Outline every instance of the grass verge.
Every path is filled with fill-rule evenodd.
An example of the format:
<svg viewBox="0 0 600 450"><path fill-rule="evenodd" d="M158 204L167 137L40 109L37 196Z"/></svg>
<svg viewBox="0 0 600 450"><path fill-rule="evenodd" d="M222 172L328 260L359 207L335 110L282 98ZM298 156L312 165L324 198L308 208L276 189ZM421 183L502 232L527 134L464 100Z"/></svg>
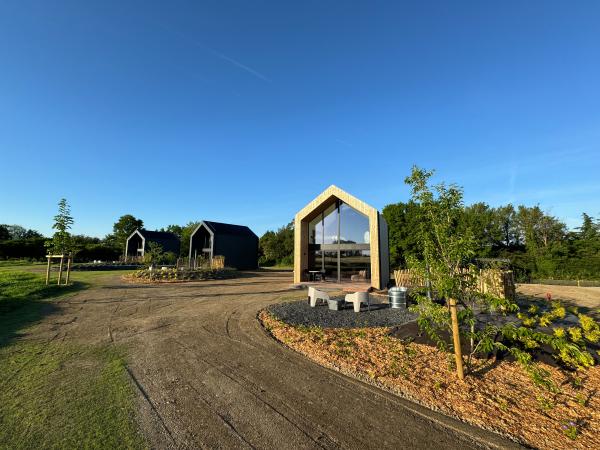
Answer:
<svg viewBox="0 0 600 450"><path fill-rule="evenodd" d="M18 342L0 349L0 371L3 375L0 397L0 448L37 448L41 445L47 448L144 448L144 442L135 425L134 394L126 372L122 353L113 347L82 347L54 342L43 344L28 342Z"/></svg>
<svg viewBox="0 0 600 450"><path fill-rule="evenodd" d="M37 274L13 271L0 273L0 449L33 448L142 448L146 445L135 424L135 395L127 374L124 359L124 349L105 345L84 345L53 340L46 342L36 338L36 323L56 311L56 300L92 285L101 284L103 277L110 276L106 272L90 274L86 273L73 275L74 282L68 286L45 285L44 276Z"/></svg>

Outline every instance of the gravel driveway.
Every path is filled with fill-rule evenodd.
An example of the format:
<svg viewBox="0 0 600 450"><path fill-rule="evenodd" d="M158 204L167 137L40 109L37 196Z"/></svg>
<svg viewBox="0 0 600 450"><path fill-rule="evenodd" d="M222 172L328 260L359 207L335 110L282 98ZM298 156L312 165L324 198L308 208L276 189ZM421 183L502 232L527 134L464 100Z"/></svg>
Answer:
<svg viewBox="0 0 600 450"><path fill-rule="evenodd" d="M166 285L134 285L123 282L116 277L107 279L106 285L91 289L57 303L58 312L45 318L35 332L34 339L44 339L59 334L63 342L111 342L127 346L129 371L138 390L141 426L154 448L332 448L381 449L385 448L460 449L479 447L486 444L495 447L515 446L495 435L445 417L366 384L321 367L275 342L262 328L256 318L258 311L286 295L303 295L290 289L290 273L254 272L237 279Z"/></svg>

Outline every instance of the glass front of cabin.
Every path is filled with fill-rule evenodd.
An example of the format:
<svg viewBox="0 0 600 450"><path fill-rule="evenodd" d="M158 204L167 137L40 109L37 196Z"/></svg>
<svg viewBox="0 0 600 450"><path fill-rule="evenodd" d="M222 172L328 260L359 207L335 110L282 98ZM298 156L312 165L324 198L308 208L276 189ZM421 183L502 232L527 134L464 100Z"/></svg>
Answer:
<svg viewBox="0 0 600 450"><path fill-rule="evenodd" d="M308 269L311 274L323 274L326 279L340 282L344 280L369 280L371 276L369 218L340 200L336 200L330 204L313 219L309 222L308 231L309 235L308 262Z"/></svg>

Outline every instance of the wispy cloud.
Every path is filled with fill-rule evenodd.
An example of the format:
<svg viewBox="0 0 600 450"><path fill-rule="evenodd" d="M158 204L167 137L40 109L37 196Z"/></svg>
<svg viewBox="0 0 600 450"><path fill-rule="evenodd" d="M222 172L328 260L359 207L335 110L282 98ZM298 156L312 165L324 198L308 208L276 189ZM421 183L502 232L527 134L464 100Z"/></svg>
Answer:
<svg viewBox="0 0 600 450"><path fill-rule="evenodd" d="M272 81L263 74L249 66L225 54L182 33L176 30L170 28L162 24L158 24L161 28L170 33L176 35L182 39L193 45L206 51L216 57L230 64L263 81L271 83Z"/></svg>
<svg viewBox="0 0 600 450"><path fill-rule="evenodd" d="M352 145L348 142L338 138L336 138L335 141L336 142L344 146L348 147L352 147Z"/></svg>
<svg viewBox="0 0 600 450"><path fill-rule="evenodd" d="M269 82L273 82L268 78L259 72L252 68L232 58L209 47L201 44L195 44L201 46L214 55L223 60L228 62L237 67L262 80L271 83Z"/></svg>

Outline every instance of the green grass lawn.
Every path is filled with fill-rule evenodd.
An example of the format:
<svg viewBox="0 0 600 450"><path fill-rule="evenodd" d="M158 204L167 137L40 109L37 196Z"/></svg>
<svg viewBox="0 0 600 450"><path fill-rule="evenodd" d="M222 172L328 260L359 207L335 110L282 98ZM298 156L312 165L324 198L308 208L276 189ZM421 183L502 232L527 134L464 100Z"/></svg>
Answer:
<svg viewBox="0 0 600 450"><path fill-rule="evenodd" d="M35 324L47 314L51 314L57 299L102 282L112 272L76 272L72 274L73 285L67 286L45 286L43 274L8 271L0 272L0 449L32 448L143 448L147 445L139 433L135 420L135 395L127 374L124 357L126 349L105 345L86 345L58 342L45 343L35 339Z"/></svg>

